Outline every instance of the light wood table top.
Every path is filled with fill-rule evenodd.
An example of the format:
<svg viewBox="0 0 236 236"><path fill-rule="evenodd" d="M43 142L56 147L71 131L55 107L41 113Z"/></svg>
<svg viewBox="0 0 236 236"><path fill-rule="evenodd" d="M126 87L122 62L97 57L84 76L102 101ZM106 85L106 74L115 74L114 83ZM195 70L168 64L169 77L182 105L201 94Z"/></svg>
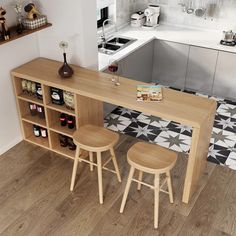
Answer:
<svg viewBox="0 0 236 236"><path fill-rule="evenodd" d="M164 98L162 102L158 103L144 103L136 101L136 86L140 84L145 84L145 83L124 78L120 78L121 86L116 86L110 81L111 75L104 73L83 68L77 66L73 66L75 73L73 77L69 79L61 79L57 72L62 63L44 58L38 58L17 68L12 71L12 75L19 77L23 76L28 79L32 79L35 81L42 82L49 86L55 86L59 88L73 92L80 95L89 97L98 100L136 110L165 119L181 123L192 127L199 128L209 116L209 114L215 106L216 102L213 100L181 92L166 88L163 88L163 94Z"/></svg>

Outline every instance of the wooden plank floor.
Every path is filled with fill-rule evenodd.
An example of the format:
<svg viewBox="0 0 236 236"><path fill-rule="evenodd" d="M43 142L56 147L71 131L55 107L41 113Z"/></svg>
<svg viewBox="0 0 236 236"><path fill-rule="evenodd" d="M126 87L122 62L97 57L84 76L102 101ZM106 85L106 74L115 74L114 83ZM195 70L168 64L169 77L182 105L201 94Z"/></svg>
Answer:
<svg viewBox="0 0 236 236"><path fill-rule="evenodd" d="M69 192L70 180L73 162L49 151L23 141L5 154L0 157L0 235L21 236L63 235L90 236L147 235L185 236L206 235L216 236L221 235L236 235L236 172L223 167L208 163L205 173L200 182L198 190L193 197L191 204L185 205L181 201L187 159L183 156L179 156L177 164L172 173L175 202L172 206L168 201L168 196L161 193L160 198L160 218L158 231L153 229L153 192L144 186L141 191L136 191L136 183L132 184L124 214L119 214L119 209L123 192L126 182L129 167L126 161L126 153L129 147L137 141L131 137L121 136L120 142L117 146L118 162L122 175L122 183L118 183L116 176L108 172L104 172L104 193L105 197L103 206L98 203L97 179L97 171L91 172L86 164L80 164L74 193ZM152 180L151 176L145 175L144 178L148 181Z"/></svg>

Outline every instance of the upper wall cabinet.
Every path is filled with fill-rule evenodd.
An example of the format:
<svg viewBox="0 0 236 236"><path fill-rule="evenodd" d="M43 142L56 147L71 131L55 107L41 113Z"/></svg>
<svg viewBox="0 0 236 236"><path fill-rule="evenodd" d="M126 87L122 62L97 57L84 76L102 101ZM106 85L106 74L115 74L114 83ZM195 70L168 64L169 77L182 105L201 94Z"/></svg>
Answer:
<svg viewBox="0 0 236 236"><path fill-rule="evenodd" d="M161 84L177 88L183 89L185 86L185 82L189 50L189 46L187 45L171 42L156 40L155 41L154 57L153 70L153 82L157 82Z"/></svg>
<svg viewBox="0 0 236 236"><path fill-rule="evenodd" d="M190 48L188 66L187 70L186 83L186 89L197 91L208 94L212 94L212 89L216 64L217 59L218 51L214 50L197 47L191 46Z"/></svg>
<svg viewBox="0 0 236 236"><path fill-rule="evenodd" d="M236 99L236 54L224 52L219 52L219 55L217 65L215 78L213 90L213 94L216 95L229 98L233 98Z"/></svg>

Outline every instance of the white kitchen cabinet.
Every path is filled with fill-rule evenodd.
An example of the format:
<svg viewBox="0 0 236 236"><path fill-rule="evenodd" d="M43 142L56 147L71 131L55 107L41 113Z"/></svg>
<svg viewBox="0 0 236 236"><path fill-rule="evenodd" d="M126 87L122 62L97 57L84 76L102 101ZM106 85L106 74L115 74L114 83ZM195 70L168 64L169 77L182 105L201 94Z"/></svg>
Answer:
<svg viewBox="0 0 236 236"><path fill-rule="evenodd" d="M224 52L219 52L219 55L216 70L215 79L213 89L213 94L219 96L236 99L236 54L232 53Z"/></svg>
<svg viewBox="0 0 236 236"><path fill-rule="evenodd" d="M161 84L177 88L184 89L187 67L189 50L189 46L187 45L172 42L157 40L155 40L154 51L153 68L153 72L152 81L157 82Z"/></svg>
<svg viewBox="0 0 236 236"><path fill-rule="evenodd" d="M152 80L153 57L154 42L155 41L152 41L130 54L126 57L120 61L121 71L122 76L135 80L140 81L147 82L151 82Z"/></svg>
<svg viewBox="0 0 236 236"><path fill-rule="evenodd" d="M189 90L201 92L207 94L212 94L212 90L214 77L216 66L218 51L209 49L192 46L190 48L189 55L187 72L186 79L186 83L185 88Z"/></svg>

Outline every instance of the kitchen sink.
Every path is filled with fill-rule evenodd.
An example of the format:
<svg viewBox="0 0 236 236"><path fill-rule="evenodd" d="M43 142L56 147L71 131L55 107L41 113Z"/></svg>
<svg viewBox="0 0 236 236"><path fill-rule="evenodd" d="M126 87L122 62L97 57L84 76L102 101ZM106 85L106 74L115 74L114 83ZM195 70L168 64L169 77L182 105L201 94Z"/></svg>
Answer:
<svg viewBox="0 0 236 236"><path fill-rule="evenodd" d="M114 44L106 43L104 44L99 44L98 47L99 49L103 49L112 51L116 51L122 47L119 46Z"/></svg>
<svg viewBox="0 0 236 236"><path fill-rule="evenodd" d="M100 52L108 55L112 55L128 46L133 43L133 42L137 40L132 38L116 37L112 37L114 38L108 39L106 43L100 43L98 46L99 53Z"/></svg>
<svg viewBox="0 0 236 236"><path fill-rule="evenodd" d="M117 37L110 39L108 42L108 43L119 44L123 45L128 43L132 40L131 39Z"/></svg>

